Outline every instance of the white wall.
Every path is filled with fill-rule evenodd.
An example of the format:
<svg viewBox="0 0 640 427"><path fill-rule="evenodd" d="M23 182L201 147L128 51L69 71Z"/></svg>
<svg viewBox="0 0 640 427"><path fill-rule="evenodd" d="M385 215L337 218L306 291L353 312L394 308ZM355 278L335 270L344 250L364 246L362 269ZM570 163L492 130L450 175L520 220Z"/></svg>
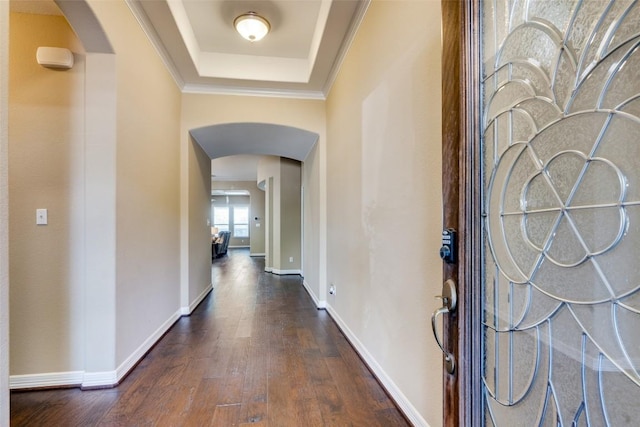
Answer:
<svg viewBox="0 0 640 427"><path fill-rule="evenodd" d="M415 424L439 426L442 421L442 357L434 343L429 323L429 314L438 306L433 297L441 292L442 266L438 253L442 222L441 181L441 70L440 3L436 1L372 1L327 100L327 202L328 282L336 285L337 294L327 298L328 310L338 321Z"/></svg>

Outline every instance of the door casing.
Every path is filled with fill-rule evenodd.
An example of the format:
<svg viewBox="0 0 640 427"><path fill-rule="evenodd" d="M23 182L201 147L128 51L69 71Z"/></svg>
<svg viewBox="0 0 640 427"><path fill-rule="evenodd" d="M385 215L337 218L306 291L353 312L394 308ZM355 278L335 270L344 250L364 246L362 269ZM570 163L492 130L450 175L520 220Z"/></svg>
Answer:
<svg viewBox="0 0 640 427"><path fill-rule="evenodd" d="M456 282L458 291L458 310L445 318L444 325L445 346L455 356L457 367L454 374L448 374L443 364L444 402L443 426L468 426L481 424L483 412L481 394L481 318L482 311L481 274L481 203L479 93L480 58L479 51L480 4L478 0L442 0L443 45L442 118L443 145L442 149L443 183L443 228L453 228L457 230L459 251L456 264L443 264L443 280L452 279Z"/></svg>

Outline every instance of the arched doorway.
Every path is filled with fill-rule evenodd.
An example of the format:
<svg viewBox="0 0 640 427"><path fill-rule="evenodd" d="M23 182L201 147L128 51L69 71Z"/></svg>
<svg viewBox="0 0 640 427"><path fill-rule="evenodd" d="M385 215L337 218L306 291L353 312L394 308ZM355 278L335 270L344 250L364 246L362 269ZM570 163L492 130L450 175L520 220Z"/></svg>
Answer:
<svg viewBox="0 0 640 427"><path fill-rule="evenodd" d="M320 137L317 133L290 126L267 123L246 122L248 123L226 123L191 129L189 133L194 143L198 144L211 159L221 159L238 155L257 155L266 156L260 162L256 185L260 184L265 193L265 211L255 218L262 216L263 220L252 223L253 227L264 225L261 229L253 228L265 235L266 270L278 274L289 274L302 273L303 241L303 206L301 168ZM292 204L297 206L291 209Z"/></svg>

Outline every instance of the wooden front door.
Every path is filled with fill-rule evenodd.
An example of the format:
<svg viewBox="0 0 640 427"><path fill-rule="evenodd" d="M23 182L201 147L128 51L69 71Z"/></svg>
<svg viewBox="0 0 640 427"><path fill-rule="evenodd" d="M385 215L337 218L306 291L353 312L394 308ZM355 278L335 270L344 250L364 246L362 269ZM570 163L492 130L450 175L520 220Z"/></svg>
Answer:
<svg viewBox="0 0 640 427"><path fill-rule="evenodd" d="M445 264L444 278L456 281L458 293L457 310L444 316L444 347L457 361L454 373L445 372L445 425L548 426L632 426L640 417L640 220L640 4L631 0L540 0L444 1L443 6L443 167L444 227L457 230L459 252L455 263Z"/></svg>

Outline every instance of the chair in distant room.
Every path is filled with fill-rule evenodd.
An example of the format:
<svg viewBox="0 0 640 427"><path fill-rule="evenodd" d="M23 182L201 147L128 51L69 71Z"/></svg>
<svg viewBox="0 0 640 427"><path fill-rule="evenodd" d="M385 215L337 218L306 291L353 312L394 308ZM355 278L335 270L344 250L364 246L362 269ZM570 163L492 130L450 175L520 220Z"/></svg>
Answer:
<svg viewBox="0 0 640 427"><path fill-rule="evenodd" d="M218 237L214 237L212 241L212 259L219 258L225 255L227 251L229 245L230 237L230 231L221 231L218 233Z"/></svg>

